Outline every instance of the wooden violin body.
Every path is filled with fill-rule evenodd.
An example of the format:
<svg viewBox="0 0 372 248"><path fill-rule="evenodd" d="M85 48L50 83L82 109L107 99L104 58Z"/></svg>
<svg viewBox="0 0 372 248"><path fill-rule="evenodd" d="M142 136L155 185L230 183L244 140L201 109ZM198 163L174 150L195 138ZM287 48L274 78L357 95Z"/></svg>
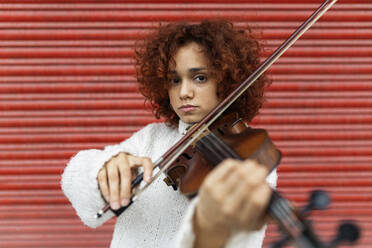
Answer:
<svg viewBox="0 0 372 248"><path fill-rule="evenodd" d="M210 131L203 136L203 141L199 139L195 144L187 148L183 154L172 164L166 172L168 176L164 181L175 189L179 189L183 194L190 196L196 194L202 182L209 172L217 165L221 162L221 156L226 157L230 157L238 159L253 159L265 166L271 171L280 163L281 155L280 151L276 149L273 143L269 137L267 131L263 129L254 129L249 127L240 119L234 118L235 114L231 114L222 118L212 126ZM214 142L218 142L215 138L212 142L210 137L211 133L225 143L229 147L218 148ZM210 151L210 146L217 150L216 152ZM236 153L239 157L234 157L233 153Z"/></svg>

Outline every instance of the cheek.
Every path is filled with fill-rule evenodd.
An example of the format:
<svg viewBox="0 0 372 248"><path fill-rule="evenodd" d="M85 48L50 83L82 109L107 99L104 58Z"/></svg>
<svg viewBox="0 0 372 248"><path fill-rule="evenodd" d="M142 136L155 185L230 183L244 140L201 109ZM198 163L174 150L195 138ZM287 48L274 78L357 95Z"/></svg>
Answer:
<svg viewBox="0 0 372 248"><path fill-rule="evenodd" d="M216 86L214 86L213 89L210 89L211 94L212 94L212 92L215 94L211 95L210 94L210 99L213 99L213 104L216 105L222 100L218 97L217 89L218 90Z"/></svg>
<svg viewBox="0 0 372 248"><path fill-rule="evenodd" d="M168 90L168 95L170 104L174 110L175 106L173 106L177 103L176 102L175 100L177 99L175 93L175 91L173 90Z"/></svg>
<svg viewBox="0 0 372 248"><path fill-rule="evenodd" d="M206 111L210 111L219 104L220 100L217 95L215 87L211 87L207 90L203 92L205 93L201 96L202 101Z"/></svg>

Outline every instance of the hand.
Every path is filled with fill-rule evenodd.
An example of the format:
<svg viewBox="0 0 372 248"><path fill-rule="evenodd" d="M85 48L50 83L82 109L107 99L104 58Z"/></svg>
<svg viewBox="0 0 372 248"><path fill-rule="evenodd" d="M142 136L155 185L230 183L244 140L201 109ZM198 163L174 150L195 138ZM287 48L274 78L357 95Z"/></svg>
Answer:
<svg viewBox="0 0 372 248"><path fill-rule="evenodd" d="M260 165L253 160L240 161L229 159L223 162L206 177L199 191L199 201L196 209L196 213L195 217L200 229L205 229L214 230L218 233L225 233L234 230L244 230L249 231L261 229L265 221L265 211L271 195L271 190L266 181L268 171L265 166Z"/></svg>
<svg viewBox="0 0 372 248"><path fill-rule="evenodd" d="M151 179L153 168L153 164L149 158L146 158L134 156L122 152L117 155L111 158L101 169L98 174L97 178L100 190L102 195L108 203L109 202L112 209L116 210L120 208L120 205L125 206L129 204L132 189L131 188L131 184L132 180L136 177L136 171L139 167L143 167L144 179L147 183L151 181Z"/></svg>

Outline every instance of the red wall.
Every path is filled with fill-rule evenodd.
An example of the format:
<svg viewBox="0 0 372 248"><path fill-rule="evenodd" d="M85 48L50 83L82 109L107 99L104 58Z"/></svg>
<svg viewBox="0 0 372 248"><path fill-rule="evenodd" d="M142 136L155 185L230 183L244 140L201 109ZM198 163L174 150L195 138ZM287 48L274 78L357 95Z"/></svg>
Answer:
<svg viewBox="0 0 372 248"><path fill-rule="evenodd" d="M224 17L240 25L249 23L258 28L266 45L266 57L303 22L322 1L314 0L228 1L217 0L193 1L152 1L102 1L2 0L0 4L0 216L0 247L109 247L114 220L96 230L84 227L59 188L60 175L68 159L81 149L100 148L108 144L118 143L146 124L154 120L150 112L143 110L143 100L136 90L131 59L133 42L161 22L185 20L198 22L204 18ZM317 188L328 190L333 200L330 210L313 214L316 232L326 239L330 239L338 222L342 219L356 219L363 230L363 236L357 247L372 247L372 81L372 1L345 1L341 0L271 68L273 83L268 92L268 100L260 114L253 122L253 126L265 128L284 155L279 170L279 189L297 206L303 205L310 190ZM277 237L274 224L269 226L266 243Z"/></svg>

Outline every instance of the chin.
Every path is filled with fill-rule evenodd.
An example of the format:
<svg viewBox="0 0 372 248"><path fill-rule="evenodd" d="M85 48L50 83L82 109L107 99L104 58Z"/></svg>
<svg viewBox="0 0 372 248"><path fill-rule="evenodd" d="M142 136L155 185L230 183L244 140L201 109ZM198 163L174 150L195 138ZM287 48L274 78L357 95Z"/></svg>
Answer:
<svg viewBox="0 0 372 248"><path fill-rule="evenodd" d="M182 121L188 124L193 124L198 122L202 119L198 118L192 117L185 117L180 119L182 120Z"/></svg>

